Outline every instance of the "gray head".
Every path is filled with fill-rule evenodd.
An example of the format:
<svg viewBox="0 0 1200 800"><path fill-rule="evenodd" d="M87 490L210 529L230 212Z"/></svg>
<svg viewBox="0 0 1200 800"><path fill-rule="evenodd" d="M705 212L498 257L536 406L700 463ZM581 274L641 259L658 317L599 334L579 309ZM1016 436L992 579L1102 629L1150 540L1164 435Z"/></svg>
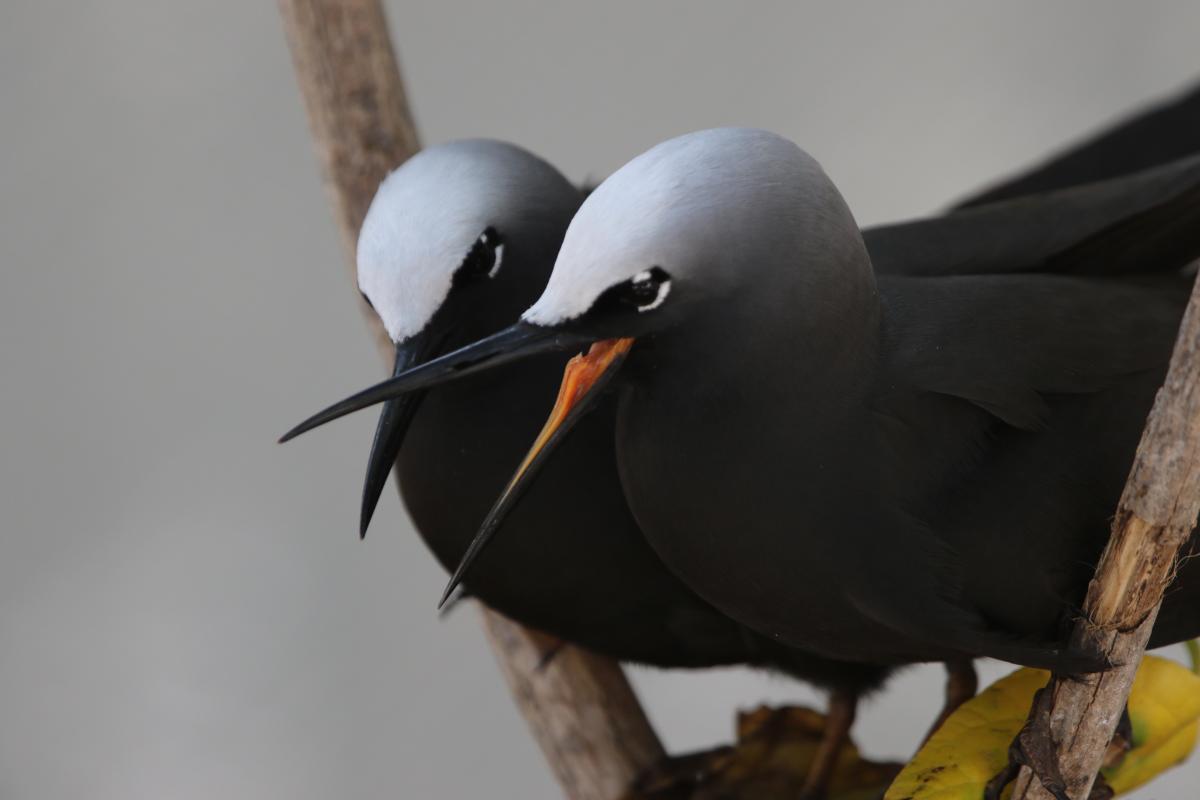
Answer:
<svg viewBox="0 0 1200 800"><path fill-rule="evenodd" d="M605 295L623 293L642 319L630 327L626 336L683 318L698 301L735 302L739 292L756 293L764 298L791 298L792 293L820 291L820 306L840 305L840 295L872 289L873 280L859 230L840 194L816 161L789 140L763 130L727 128L695 132L660 144L629 162L601 184L583 204L569 227L544 294L522 317L526 322L551 327L602 315Z"/></svg>
<svg viewBox="0 0 1200 800"><path fill-rule="evenodd" d="M376 311L393 341L399 344L423 330L456 289L497 282L503 275L501 285L512 286L511 268L539 273L533 286L542 287L545 270L582 195L551 165L517 146L492 140L463 140L429 148L412 157L382 182L365 218L357 245L358 285ZM494 288L479 301L486 304L506 299Z"/></svg>

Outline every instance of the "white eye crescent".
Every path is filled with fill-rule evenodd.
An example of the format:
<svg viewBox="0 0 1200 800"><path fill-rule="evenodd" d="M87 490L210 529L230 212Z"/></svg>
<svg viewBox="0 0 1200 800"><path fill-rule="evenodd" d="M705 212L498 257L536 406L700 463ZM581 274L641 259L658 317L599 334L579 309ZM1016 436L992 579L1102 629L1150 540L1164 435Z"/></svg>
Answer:
<svg viewBox="0 0 1200 800"><path fill-rule="evenodd" d="M501 267L505 244L504 240L496 230L489 226L479 236L465 256L455 273L454 279L456 284L472 282L484 278L493 279Z"/></svg>
<svg viewBox="0 0 1200 800"><path fill-rule="evenodd" d="M671 281L668 275L658 266L638 273L628 281L623 292L624 302L635 307L639 313L649 311L659 307L666 300L671 288Z"/></svg>
<svg viewBox="0 0 1200 800"><path fill-rule="evenodd" d="M494 264L487 274L488 278L494 278L500 269L502 263L505 245L503 242L496 246L494 253Z"/></svg>
<svg viewBox="0 0 1200 800"><path fill-rule="evenodd" d="M668 279L658 284L655 297L651 302L638 306L638 312L640 313L652 310L658 308L666 300L671 288L671 281Z"/></svg>

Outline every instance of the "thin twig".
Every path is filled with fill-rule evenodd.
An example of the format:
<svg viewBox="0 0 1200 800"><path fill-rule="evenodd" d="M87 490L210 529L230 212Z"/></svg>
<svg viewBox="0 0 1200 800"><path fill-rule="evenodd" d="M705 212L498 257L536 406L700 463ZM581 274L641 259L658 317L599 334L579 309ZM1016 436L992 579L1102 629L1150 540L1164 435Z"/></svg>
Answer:
<svg viewBox="0 0 1200 800"><path fill-rule="evenodd" d="M279 0L279 7L342 237L352 268L358 231L371 199L382 178L420 147L379 0ZM487 635L516 700L567 796L573 800L611 800L621 794L633 778L662 757L664 752L619 664L568 645L542 668L544 652L552 640L484 608L483 615ZM391 348L375 314L366 315L389 364Z"/></svg>

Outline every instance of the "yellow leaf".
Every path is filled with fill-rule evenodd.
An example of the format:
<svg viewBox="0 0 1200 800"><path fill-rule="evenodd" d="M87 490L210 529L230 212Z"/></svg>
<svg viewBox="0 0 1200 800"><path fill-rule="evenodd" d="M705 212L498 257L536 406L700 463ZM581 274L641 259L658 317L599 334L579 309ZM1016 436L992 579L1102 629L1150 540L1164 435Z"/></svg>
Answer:
<svg viewBox="0 0 1200 800"><path fill-rule="evenodd" d="M986 783L1006 765L1010 744L1025 722L1035 691L1045 685L1050 675L1044 671L1025 668L999 680L957 710L930 739L912 761L905 766L885 794L885 800L980 800ZM1132 748L1117 765L1104 771L1105 777L1118 794L1136 788L1187 757L1195 746L1200 718L1200 677L1174 661L1147 655L1138 670L1130 696L1129 709L1134 735Z"/></svg>
<svg viewBox="0 0 1200 800"><path fill-rule="evenodd" d="M1133 747L1116 767L1104 771L1105 778L1118 794L1130 791L1149 781L1162 772L1184 761L1192 752L1196 743L1200 717L1200 677L1173 661L1147 655L1136 675L1129 700L1129 710L1133 731Z"/></svg>

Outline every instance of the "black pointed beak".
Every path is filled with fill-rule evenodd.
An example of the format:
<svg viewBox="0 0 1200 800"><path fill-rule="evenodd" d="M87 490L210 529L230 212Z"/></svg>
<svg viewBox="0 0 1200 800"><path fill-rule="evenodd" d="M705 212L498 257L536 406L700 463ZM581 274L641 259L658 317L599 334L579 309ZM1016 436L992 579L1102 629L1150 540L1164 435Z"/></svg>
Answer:
<svg viewBox="0 0 1200 800"><path fill-rule="evenodd" d="M506 518L519 501L541 468L579 420L590 410L627 355L634 341L631 337L594 342L586 355L577 355L568 362L556 402L542 430L491 510L464 555L439 601L439 609L445 604Z"/></svg>
<svg viewBox="0 0 1200 800"><path fill-rule="evenodd" d="M379 499L403 442L404 437L424 396L423 390L386 400L383 404L375 432L363 487L360 517L360 538L364 538ZM426 333L421 333L396 346L393 377L403 374L407 370L424 361L431 353L436 351L437 343Z"/></svg>
<svg viewBox="0 0 1200 800"><path fill-rule="evenodd" d="M457 350L399 373L391 378L341 401L312 416L283 435L279 441L286 442L303 433L358 410L420 390L426 389L540 353L564 350L586 344L592 339L550 328L520 322L497 333Z"/></svg>

